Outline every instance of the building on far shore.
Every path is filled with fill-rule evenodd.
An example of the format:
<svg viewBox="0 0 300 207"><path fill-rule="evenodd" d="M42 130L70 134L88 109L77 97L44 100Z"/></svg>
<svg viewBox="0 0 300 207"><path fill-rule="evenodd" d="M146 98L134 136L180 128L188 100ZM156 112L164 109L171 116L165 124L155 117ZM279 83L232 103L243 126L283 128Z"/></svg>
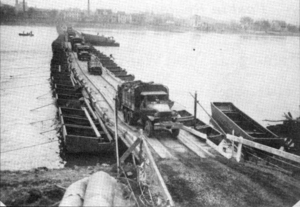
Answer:
<svg viewBox="0 0 300 207"><path fill-rule="evenodd" d="M62 13L63 18L64 20L73 21L82 21L84 16L84 12L83 12L79 9L67 9L69 10L64 10Z"/></svg>
<svg viewBox="0 0 300 207"><path fill-rule="evenodd" d="M116 20L114 19L112 14L113 14L112 10L110 9L96 9L96 13L95 14L96 18L94 19L97 19L97 22L104 23L114 23L112 22Z"/></svg>
<svg viewBox="0 0 300 207"><path fill-rule="evenodd" d="M145 20L145 15L141 13L133 13L135 14L131 14L131 23L134 24L139 25L144 24Z"/></svg>
<svg viewBox="0 0 300 207"><path fill-rule="evenodd" d="M24 6L23 8L24 4L23 6L23 1L19 3L18 0L16 0L15 7L15 9L16 13L23 12ZM28 6L26 1L25 4L25 11L28 11Z"/></svg>
<svg viewBox="0 0 300 207"><path fill-rule="evenodd" d="M215 25L222 23L220 21L210 18L198 15L193 15L190 20L190 26L198 30L202 30L209 31L217 29L215 27Z"/></svg>
<svg viewBox="0 0 300 207"><path fill-rule="evenodd" d="M124 13L126 12L121 11L117 12L118 23L120 24L124 24L128 23L126 24L131 24L132 22L132 16L133 15L129 14Z"/></svg>

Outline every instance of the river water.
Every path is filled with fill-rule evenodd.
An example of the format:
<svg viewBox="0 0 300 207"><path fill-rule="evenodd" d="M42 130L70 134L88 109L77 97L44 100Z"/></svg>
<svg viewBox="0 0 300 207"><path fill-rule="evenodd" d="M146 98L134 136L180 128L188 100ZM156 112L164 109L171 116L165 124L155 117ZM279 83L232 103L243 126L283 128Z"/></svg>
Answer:
<svg viewBox="0 0 300 207"><path fill-rule="evenodd" d="M193 111L193 101L189 93L197 92L200 103L210 114L210 102L232 102L238 107L264 126L268 125L262 119L282 119L283 112L290 112L295 116L299 116L300 88L300 50L299 37L252 36L225 34L208 34L188 32L184 33L128 30L110 30L104 29L82 28L80 31L96 34L98 32L107 36L113 36L122 46L111 48L96 47L107 55L112 54L119 65L143 81L153 81L167 85L170 90L171 99L184 106L191 112ZM55 125L56 107L50 104L54 101L50 92L49 75L50 62L52 54L51 43L57 37L56 28L50 27L1 26L1 170L28 169L43 166L51 168L59 168L67 164L66 159L60 152ZM19 37L18 32L33 31L35 37ZM200 107L198 113L199 118L207 122L209 118ZM37 147L23 148L33 145Z"/></svg>

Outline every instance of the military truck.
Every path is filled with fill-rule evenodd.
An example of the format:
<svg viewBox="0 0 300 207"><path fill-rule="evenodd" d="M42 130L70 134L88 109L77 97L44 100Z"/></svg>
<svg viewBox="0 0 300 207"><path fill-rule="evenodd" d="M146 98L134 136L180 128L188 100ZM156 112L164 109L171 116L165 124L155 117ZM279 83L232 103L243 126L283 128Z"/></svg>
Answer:
<svg viewBox="0 0 300 207"><path fill-rule="evenodd" d="M82 61L89 61L91 58L91 56L89 52L90 52L90 46L88 45L79 45L76 47L78 59Z"/></svg>
<svg viewBox="0 0 300 207"><path fill-rule="evenodd" d="M84 44L84 39L80 37L72 37L70 41L71 43L72 49L75 53L76 51L74 50L78 49L74 46L77 44L82 44L80 45Z"/></svg>
<svg viewBox="0 0 300 207"><path fill-rule="evenodd" d="M159 129L163 129L170 130L173 137L177 137L180 131L182 124L177 121L178 116L176 112L171 109L174 103L169 100L169 91L167 87L161 84L156 84L152 82L148 83L145 83L141 81L133 81L124 83L118 86L118 109L123 111L124 118L125 122L131 125L136 125L139 120L142 122L144 129L145 136L152 137L155 130Z"/></svg>
<svg viewBox="0 0 300 207"><path fill-rule="evenodd" d="M76 33L71 26L68 26L67 28L67 32L68 38L71 38L76 36Z"/></svg>
<svg viewBox="0 0 300 207"><path fill-rule="evenodd" d="M99 75L101 76L102 74L102 67L103 67L100 61L96 56L92 55L91 56L91 57L89 61L88 62L88 72L92 74Z"/></svg>

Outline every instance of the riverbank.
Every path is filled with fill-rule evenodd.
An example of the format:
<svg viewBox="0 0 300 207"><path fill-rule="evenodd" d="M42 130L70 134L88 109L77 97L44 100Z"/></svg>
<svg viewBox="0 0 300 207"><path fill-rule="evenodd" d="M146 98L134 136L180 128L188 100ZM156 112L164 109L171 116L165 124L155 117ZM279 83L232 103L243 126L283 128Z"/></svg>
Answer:
<svg viewBox="0 0 300 207"><path fill-rule="evenodd" d="M158 161L159 168L170 192L177 206L212 206L218 202L221 206L270 206L291 206L299 200L299 175L290 176L267 168L257 167L254 165L242 164L219 157L214 160L206 159L200 160L195 155L191 155L191 159L189 163L181 163L177 161L164 160ZM75 166L71 168L55 169L48 169L43 167L26 171L0 171L1 178L0 183L1 188L0 195L0 201L9 206L58 206L64 194L66 188L73 183L98 171L103 171L115 177L114 169L113 165L104 164L99 165L84 167ZM182 180L185 176L190 177L190 182L187 183ZM198 173L198 179L194 180L193 174ZM193 165L193 171L188 170L190 165ZM234 199L227 197L236 194ZM170 168L171 164L174 167Z"/></svg>
<svg viewBox="0 0 300 207"><path fill-rule="evenodd" d="M0 181L1 190L0 193L0 201L4 203L7 206L58 206L64 194L66 188L75 182L85 177L88 177L95 172L100 171L106 172L112 176L116 174L111 172L112 166L105 164L100 165L83 167L74 166L73 168L49 169L43 167L27 171L0 171L1 180Z"/></svg>
<svg viewBox="0 0 300 207"><path fill-rule="evenodd" d="M148 25L126 24L108 24L89 22L75 22L70 24L75 28L91 28L98 29L121 30L145 31L158 31L167 32L180 33L189 32L202 33L209 34L207 33L216 34L234 34L260 36L300 36L300 32L298 33L285 32L261 31L250 31L228 30L220 30L212 31L198 30L192 27L172 25ZM1 22L0 25L15 26L36 26L53 27L57 25L57 22L47 21L41 21L23 20L25 21L7 22Z"/></svg>

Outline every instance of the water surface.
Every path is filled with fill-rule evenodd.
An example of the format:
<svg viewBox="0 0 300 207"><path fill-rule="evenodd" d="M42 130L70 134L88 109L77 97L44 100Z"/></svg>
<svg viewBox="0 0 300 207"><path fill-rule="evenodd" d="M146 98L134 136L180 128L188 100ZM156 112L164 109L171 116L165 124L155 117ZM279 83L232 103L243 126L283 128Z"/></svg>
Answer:
<svg viewBox="0 0 300 207"><path fill-rule="evenodd" d="M189 111L193 112L193 101L189 93L197 91L199 100L207 112L210 113L210 102L232 102L239 108L265 126L268 124L262 119L282 119L282 114L289 111L295 116L299 116L300 88L299 37L250 36L219 34L185 33L159 32L155 31L106 30L86 28L80 31L103 34L107 36L113 36L122 45L118 48L96 47L107 55L112 54L119 65L143 81L153 81L167 85L170 90L171 99L184 106ZM67 158L60 153L58 140L47 144L42 144L57 139L57 131L47 131L55 128L56 107L50 104L54 101L50 92L49 75L50 61L52 56L51 43L57 36L56 29L52 27L1 26L1 131L1 170L26 169L43 166L54 168L78 164L78 159L73 157L66 163ZM209 117L198 107L198 117L208 123ZM35 37L19 37L18 32L26 32L33 31ZM24 148L31 145L39 145L31 148ZM16 150L10 152L2 153L9 150ZM39 109L32 110L42 106L46 106ZM51 119L43 122L36 121ZM99 159L93 157L93 161ZM88 163L88 157L84 162Z"/></svg>

